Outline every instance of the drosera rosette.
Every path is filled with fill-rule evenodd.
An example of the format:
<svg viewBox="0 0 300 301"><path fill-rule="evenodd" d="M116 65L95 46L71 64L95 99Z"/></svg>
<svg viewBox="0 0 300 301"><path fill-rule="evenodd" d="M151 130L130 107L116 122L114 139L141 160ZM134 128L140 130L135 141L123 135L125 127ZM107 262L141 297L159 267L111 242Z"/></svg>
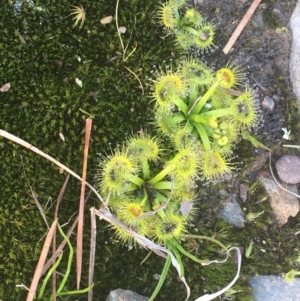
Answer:
<svg viewBox="0 0 300 301"><path fill-rule="evenodd" d="M169 93L167 89L162 87L159 93L153 95L156 101L155 112L155 122L157 126L174 144L179 151L182 144L188 146L187 140L193 143L198 142L198 148L208 152L212 155L217 150L220 162L225 164L229 160L236 142L239 140L242 131L248 130L255 125L258 119L258 109L252 91L248 88L243 92L235 89L242 85L245 75L239 66L234 62L228 63L226 67L218 70L213 74L212 70L204 66L201 62L197 62L194 58L184 58L180 62L176 70L167 70L168 76L172 74L184 84L184 93L182 89L180 94ZM208 173L202 173L202 175L208 175L208 182L212 178L216 181L216 171L220 170L220 178L224 178L224 173L228 174L230 169L224 169L214 169L213 176ZM162 72L153 83L159 83L166 79ZM182 85L176 85L172 82L172 86L181 87ZM166 100L169 100L166 106Z"/></svg>
<svg viewBox="0 0 300 301"><path fill-rule="evenodd" d="M100 187L106 194L107 203L116 214L119 222L112 225L117 239L124 243L135 244L128 228L142 236L154 239L169 250L175 257L180 267L180 276L184 278L184 268L181 256L186 256L200 264L207 264L207 259L199 259L185 250L181 245L181 241L190 237L187 228L194 216L195 181L201 168L203 155L201 146L197 143L188 143L189 132L185 132L181 137L180 147L172 158L168 159L161 171L159 165L163 163L160 157L160 149L158 139L150 137L141 131L140 136L128 138L121 151L117 150L115 154L104 160L100 180L107 183L100 183ZM172 259L168 253L164 268L157 286L149 300L154 300L164 281ZM218 244L225 249L223 245L214 239L203 236L193 236L193 238L206 239ZM107 201L111 196L111 202Z"/></svg>
<svg viewBox="0 0 300 301"><path fill-rule="evenodd" d="M177 152L173 158L168 160L163 169L159 172L159 143L157 139L149 136L143 132L139 137L130 137L123 147L123 152L117 151L115 155L110 156L107 160L103 160L103 166L101 176L100 190L106 194L106 198L111 198L111 204L107 204L116 212L118 217L127 225L140 225L134 220L141 218L143 215L152 210L158 210L162 205L168 203L172 197L172 191L178 186L180 186L180 191L183 195L185 187L181 183L192 183L197 174L197 170L200 164L199 153L196 149L186 147ZM177 198L179 194L179 190L177 188ZM185 196L190 195L185 192ZM153 164L149 163L153 160Z"/></svg>
<svg viewBox="0 0 300 301"><path fill-rule="evenodd" d="M216 88L216 89L211 96L209 104L210 105L212 109L219 109L229 107L233 99L233 95L229 93L227 92L229 91L220 88Z"/></svg>
<svg viewBox="0 0 300 301"><path fill-rule="evenodd" d="M185 233L187 225L187 219L183 216L180 214L170 213L166 213L164 217L157 219L157 223L154 226L153 232L154 236L160 244L164 244L164 245L171 241L175 239L177 240L181 240L183 234Z"/></svg>
<svg viewBox="0 0 300 301"><path fill-rule="evenodd" d="M248 87L245 92L242 93L237 97L232 100L229 107L213 110L207 111L200 115L207 118L214 116L218 118L229 116L234 120L240 124L240 128L244 127L249 128L253 127L257 123L258 119L258 109L257 105L254 100L253 93Z"/></svg>
<svg viewBox="0 0 300 301"><path fill-rule="evenodd" d="M216 26L211 23L204 22L201 13L195 8L191 8L185 9L186 1L181 0L175 1L176 0L171 0L161 6L158 12L158 16L161 24L163 25L169 35L171 33L175 34L176 39L179 46L185 50L187 50L192 47L196 47L202 51L205 51L213 46L213 41L214 39Z"/></svg>
<svg viewBox="0 0 300 301"><path fill-rule="evenodd" d="M133 163L128 157L125 150L120 150L122 151L117 150L115 154L102 159L100 163L101 168L97 176L99 184L97 185L104 194L110 193L113 195L120 195L126 191L129 181L134 178L137 171L137 167Z"/></svg>
<svg viewBox="0 0 300 301"><path fill-rule="evenodd" d="M194 86L195 85L198 89L199 85L201 87L205 87L209 86L213 83L214 79L213 72L206 66L201 62L200 61L190 57L185 57L185 58L181 60L179 67L179 73L183 75L183 76L186 80L189 86L189 92Z"/></svg>
<svg viewBox="0 0 300 301"><path fill-rule="evenodd" d="M157 105L167 110L169 110L173 108L177 99L185 96L187 92L187 87L184 78L181 74L177 72L173 72L172 70L167 70L165 73L161 70L156 72L157 75L155 80L153 80L153 96L155 100Z"/></svg>
<svg viewBox="0 0 300 301"><path fill-rule="evenodd" d="M178 113L174 113L161 107L158 107L155 111L154 124L158 130L164 134L169 137L172 137L175 132L179 129L179 124L185 120L184 116Z"/></svg>
<svg viewBox="0 0 300 301"><path fill-rule="evenodd" d="M245 78L245 74L238 64L234 61L230 61L226 66L226 67L219 69L216 73L216 78L222 88L233 88L239 86L243 86L244 84Z"/></svg>
<svg viewBox="0 0 300 301"><path fill-rule="evenodd" d="M215 183L225 179L232 175L233 167L230 162L230 158L228 158L227 154L223 154L218 148L214 148L204 151L203 153L200 170L200 177L203 181L208 182Z"/></svg>

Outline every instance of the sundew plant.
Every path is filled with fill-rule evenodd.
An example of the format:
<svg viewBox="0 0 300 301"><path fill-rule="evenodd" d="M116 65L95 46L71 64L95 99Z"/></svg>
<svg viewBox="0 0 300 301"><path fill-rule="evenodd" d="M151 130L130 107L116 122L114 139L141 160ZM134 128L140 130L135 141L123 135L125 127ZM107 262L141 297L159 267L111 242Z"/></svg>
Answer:
<svg viewBox="0 0 300 301"><path fill-rule="evenodd" d="M232 173L231 160L236 142L240 139L242 133L248 132L257 121L257 109L251 89L247 87L240 92L244 79L243 73L235 63L230 63L217 71L213 71L200 61L192 57L183 56L176 68L158 68L154 73L154 77L151 81L151 93L154 104L154 119L159 135L167 136L172 144L172 149L163 149L160 139L140 131L140 136L133 136L113 154L102 159L97 177L98 188L105 198L109 207L123 224L140 235L149 239L173 252L180 265L180 277L184 277L184 268L181 257L183 255L203 265L207 264L207 260L199 259L184 249L181 241L190 237L210 240L220 246L223 250L228 250L223 244L216 240L203 236L189 235L187 228L195 213L196 183L199 179L206 183L219 181ZM159 11L159 17L168 34L173 34L179 46L187 53L189 49L196 47L203 51L207 51L212 46L215 27L204 21L200 13L193 8L186 8L185 1L173 0L162 5ZM158 284L149 300L154 300L164 281L172 259L168 256ZM125 242L134 240L129 232L118 224L112 224L120 240Z"/></svg>
<svg viewBox="0 0 300 301"><path fill-rule="evenodd" d="M195 215L196 209L195 201L197 196L196 183L199 179L206 183L219 181L232 173L231 160L236 142L245 131L249 131L257 120L257 109L250 88L239 91L244 79L243 74L237 65L231 63L215 72L193 57L183 56L175 68L157 69L151 82L151 98L154 104L153 119L158 131L156 136L141 130L139 136L131 136L109 156L101 158L96 176L96 185L104 200L100 209L107 210L119 223L110 222L121 242L132 242L138 235L162 250L167 250L165 264L157 285L149 300L156 298L171 265L177 262L180 279L185 283L185 269L182 259L182 255L204 266L214 262L225 262L198 258L183 248L184 240L190 238L210 241L221 249L223 255L231 252L221 242L210 237L190 234L187 230ZM95 119L94 128L99 133L92 138L100 144L120 137L129 128L133 128L133 117L127 119L131 124L124 129L122 121L117 131L115 121L129 112L127 103L131 103L131 111L135 110L135 104L144 108L140 97L137 102L133 92L136 87L139 69L132 71L123 64L139 56L143 61L141 68L152 58L153 48L149 53L140 45L132 47L126 59L120 55L117 35L111 40L107 39L103 52L105 59L99 57L99 49L93 46L94 39L104 40L106 33L99 21L88 17L92 7L77 4L69 9L64 18L54 18L57 33L53 34L49 27L54 25L46 18L40 18L40 33L53 44L53 49L35 54L38 49L47 48L41 42L29 16L41 13L50 13L47 8L24 5L24 14L32 10L34 14L21 19L22 31L15 31L14 42L18 41L18 48L34 55L29 68L38 83L24 83L25 75L19 85L26 90L19 90L15 106L4 102L5 109L13 110L11 114L3 113L4 129L10 129L11 123L6 118L16 119L24 110L28 127L19 127L17 134L31 133L34 138L49 139L55 135L65 142L58 153L66 161L79 157L70 151L67 159L64 155L69 146L76 145L79 130L78 119L83 120L82 112ZM206 52L213 45L215 26L206 22L197 10L186 7L185 1L173 0L162 5L158 12L159 21L166 29L167 34L175 37L178 46L185 55L193 48ZM36 57L51 63L43 72L44 76L39 78L35 69L42 65L37 62ZM68 277L64 277L57 291L57 296L69 295L80 291L62 291ZM40 299L47 295L47 282L53 271L49 271L40 292ZM64 38L59 41L64 23L69 24L68 31L69 41ZM104 97L103 93L114 89L122 98L121 102L109 92L104 102L99 97ZM18 63L13 51L9 49L7 59L12 66ZM206 295L197 300L211 300L223 293L225 288L212 295ZM59 82L49 80L44 74L58 74L61 78ZM45 116L39 113L39 121L32 122L32 116L37 112L47 112ZM68 274L73 253L72 246L68 243L70 251L68 262ZM137 10L136 15L146 20L146 15ZM172 142L171 146L163 143L165 136ZM13 90L17 82L10 73ZM48 151L55 150L58 143L53 143ZM72 120L73 126L66 122L66 115ZM33 90L34 92L23 98L23 93ZM90 55L84 57L85 49L90 49ZM8 40L1 47L11 47ZM36 95L42 100L35 105ZM70 130L66 140L61 138ZM85 28L88 35L81 34ZM144 22L137 22L133 28ZM58 95L64 94L62 101ZM122 100L126 92L126 101ZM57 266L63 255L56 262ZM233 285L236 279L227 288Z"/></svg>

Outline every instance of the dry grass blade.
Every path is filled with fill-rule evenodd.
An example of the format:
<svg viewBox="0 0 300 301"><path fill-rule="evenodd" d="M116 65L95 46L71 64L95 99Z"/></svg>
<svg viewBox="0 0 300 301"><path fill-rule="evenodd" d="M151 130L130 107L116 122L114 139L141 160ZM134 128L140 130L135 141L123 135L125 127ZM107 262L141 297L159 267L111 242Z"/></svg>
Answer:
<svg viewBox="0 0 300 301"><path fill-rule="evenodd" d="M50 247L53 234L56 228L57 222L57 218L52 224L49 230L45 240L41 254L35 271L27 297L26 301L32 301L34 298L36 290L40 277L41 277L45 261Z"/></svg>
<svg viewBox="0 0 300 301"><path fill-rule="evenodd" d="M91 213L91 235L90 252L89 271L89 275L88 286L91 286L93 283L94 267L95 263L95 259L96 241L96 220L95 209L94 207L90 209ZM92 301L93 299L93 288L91 288L88 292L88 301Z"/></svg>
<svg viewBox="0 0 300 301"><path fill-rule="evenodd" d="M246 25L255 11L259 4L260 4L261 0L254 0L253 2L246 13L241 21L233 33L223 50L224 54L228 54L234 44L240 35Z"/></svg>
<svg viewBox="0 0 300 301"><path fill-rule="evenodd" d="M49 225L47 221L45 213L41 205L38 200L37 196L36 196L34 191L33 190L31 186L30 185L31 195L35 202L37 206L44 221L47 226L47 229L49 229Z"/></svg>
<svg viewBox="0 0 300 301"><path fill-rule="evenodd" d="M65 239L64 239L59 246L55 252L51 257L46 263L44 266L42 274L44 274L50 267L55 261L59 255L62 251L67 242ZM73 232L78 222L78 215L69 229L66 235L69 239ZM85 200L85 204L86 203L90 196L91 192L90 190Z"/></svg>
<svg viewBox="0 0 300 301"><path fill-rule="evenodd" d="M84 202L85 188L86 178L87 162L89 145L91 129L92 125L92 119L88 118L86 120L85 143L84 147L83 170L82 174L81 191L80 199L79 212L78 226L77 237L76 262L77 266L77 289L79 289L81 277L82 267L82 256L83 250L82 246L83 242L83 228L84 206Z"/></svg>

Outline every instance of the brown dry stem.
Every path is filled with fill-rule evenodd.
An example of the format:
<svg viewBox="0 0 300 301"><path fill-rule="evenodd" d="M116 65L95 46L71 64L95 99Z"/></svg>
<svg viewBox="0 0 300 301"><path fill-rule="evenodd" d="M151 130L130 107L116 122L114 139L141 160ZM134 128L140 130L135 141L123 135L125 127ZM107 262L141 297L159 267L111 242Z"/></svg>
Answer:
<svg viewBox="0 0 300 301"><path fill-rule="evenodd" d="M86 120L85 143L84 148L83 167L82 176L81 189L79 209L77 235L76 261L77 271L77 289L79 289L81 279L82 265L82 260L83 246L82 248L83 240L83 228L84 206L84 200L85 192L86 178L87 164L89 144L92 124L92 119L88 118Z"/></svg>

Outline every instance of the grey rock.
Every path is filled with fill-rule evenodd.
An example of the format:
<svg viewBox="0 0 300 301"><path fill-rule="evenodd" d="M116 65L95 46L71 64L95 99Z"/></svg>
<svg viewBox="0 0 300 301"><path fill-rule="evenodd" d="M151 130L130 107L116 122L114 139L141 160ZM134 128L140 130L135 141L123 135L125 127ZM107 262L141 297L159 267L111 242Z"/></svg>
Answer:
<svg viewBox="0 0 300 301"><path fill-rule="evenodd" d="M119 300L126 301L147 301L149 298L142 296L141 296L130 290L117 289L113 291L111 291L106 300L107 301L121 301Z"/></svg>
<svg viewBox="0 0 300 301"><path fill-rule="evenodd" d="M279 159L275 164L277 173L281 181L288 184L296 184L300 182L300 172L299 174L300 166L300 157L293 155L285 155Z"/></svg>
<svg viewBox="0 0 300 301"><path fill-rule="evenodd" d="M286 282L283 277L275 276L257 276L250 278L249 283L252 288L254 292L253 296L255 301L293 301L300 300L300 279L296 278L294 282L290 283Z"/></svg>
<svg viewBox="0 0 300 301"><path fill-rule="evenodd" d="M243 228L245 223L244 214L239 204L233 199L234 200L229 199L229 200L223 203L223 208L219 214L219 217L223 218L225 220L235 226L239 228Z"/></svg>
<svg viewBox="0 0 300 301"><path fill-rule="evenodd" d="M290 26L292 33L292 39L290 59L289 69L290 73L290 77L295 95L297 99L298 107L300 107L300 1L298 0L298 2L291 17L290 22Z"/></svg>
<svg viewBox="0 0 300 301"><path fill-rule="evenodd" d="M290 216L294 217L298 214L299 210L299 202L297 197L285 191L278 186L272 178L269 173L265 172L261 172L259 175L259 179L264 186L269 196L270 205L275 216L276 221L280 227L287 223L288 219ZM288 190L296 194L297 191L296 186L289 185Z"/></svg>

